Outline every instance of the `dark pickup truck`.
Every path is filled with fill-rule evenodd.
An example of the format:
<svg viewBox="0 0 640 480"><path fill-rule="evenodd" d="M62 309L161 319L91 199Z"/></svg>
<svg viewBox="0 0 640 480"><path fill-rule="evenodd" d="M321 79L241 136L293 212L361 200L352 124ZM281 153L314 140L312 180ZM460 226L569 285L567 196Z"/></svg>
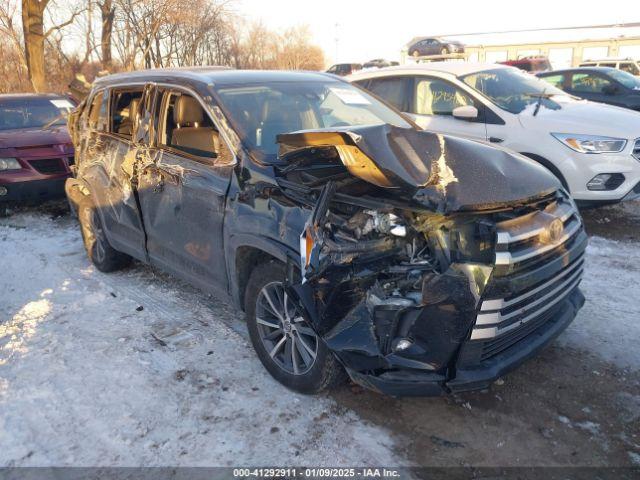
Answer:
<svg viewBox="0 0 640 480"><path fill-rule="evenodd" d="M311 394L335 384L347 373L357 384L392 395L428 395L482 388L539 351L572 321L585 300L579 290L587 240L577 208L554 176L535 163L509 151L472 141L422 131L398 112L366 92L334 76L321 73L264 72L203 68L143 71L104 77L96 82L88 98L71 114L70 125L77 161L74 178L67 181L66 193L77 210L88 255L98 269L106 272L124 267L134 258L173 273L208 292L227 295L245 312L252 343L265 368L285 386Z"/></svg>

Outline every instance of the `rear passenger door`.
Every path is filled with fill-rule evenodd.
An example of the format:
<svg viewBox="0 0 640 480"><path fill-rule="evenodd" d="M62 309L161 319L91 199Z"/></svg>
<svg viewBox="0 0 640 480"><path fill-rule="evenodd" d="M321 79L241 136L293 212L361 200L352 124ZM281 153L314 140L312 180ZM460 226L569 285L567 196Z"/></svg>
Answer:
<svg viewBox="0 0 640 480"><path fill-rule="evenodd" d="M133 193L132 170L128 166L132 161L132 150L131 127L126 133L119 131L118 126L126 116L130 123L135 118L137 105L133 100L142 97L142 87L113 87L99 91L92 97L88 113L87 132L81 142L80 176L89 184L93 202L100 216L109 242L114 248L140 259L145 259L144 233L137 204Z"/></svg>
<svg viewBox="0 0 640 480"><path fill-rule="evenodd" d="M210 291L212 287L226 289L227 281L223 247L223 225L226 196L235 160L235 156L206 110L205 105L195 93L178 88L158 87L154 103L149 107L153 112L155 134L148 151L143 152L138 169L138 193L147 239L147 250L151 263L171 272L200 287Z"/></svg>

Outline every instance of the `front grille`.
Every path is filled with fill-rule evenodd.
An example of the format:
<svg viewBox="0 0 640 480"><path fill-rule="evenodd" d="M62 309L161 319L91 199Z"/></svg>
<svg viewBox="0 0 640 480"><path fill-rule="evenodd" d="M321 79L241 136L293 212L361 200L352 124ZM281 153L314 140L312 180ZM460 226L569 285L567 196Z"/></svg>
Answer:
<svg viewBox="0 0 640 480"><path fill-rule="evenodd" d="M636 159L640 160L640 139L637 139L635 142L633 149L632 154Z"/></svg>
<svg viewBox="0 0 640 480"><path fill-rule="evenodd" d="M553 278L545 280L524 290L509 298L489 299L482 302L471 336L471 340L478 340L495 339L516 333L529 328L528 324L536 324L556 305L566 298L580 282L583 273L584 253L570 264L558 272ZM507 342L506 348L514 342Z"/></svg>
<svg viewBox="0 0 640 480"><path fill-rule="evenodd" d="M457 366L464 368L476 368L484 361L506 350L555 321L566 300L578 286L582 278L585 259L583 224L574 203L564 193L555 199L540 206L538 210L520 215L497 223L496 264L492 284L487 286L486 293L480 304L469 339L461 347ZM533 284L528 275L539 275L551 271ZM514 292L516 285L522 285Z"/></svg>
<svg viewBox="0 0 640 480"><path fill-rule="evenodd" d="M58 158L53 158L49 159L30 160L29 163L34 168L40 173L45 174L50 174L65 173L67 170L65 165L62 159Z"/></svg>
<svg viewBox="0 0 640 480"><path fill-rule="evenodd" d="M577 235L582 228L582 223L578 212L573 203L566 197L562 196L555 201L549 204L542 210L504 221L497 224L496 257L496 275L507 275L526 268L530 268L545 261L557 251L561 249Z"/></svg>

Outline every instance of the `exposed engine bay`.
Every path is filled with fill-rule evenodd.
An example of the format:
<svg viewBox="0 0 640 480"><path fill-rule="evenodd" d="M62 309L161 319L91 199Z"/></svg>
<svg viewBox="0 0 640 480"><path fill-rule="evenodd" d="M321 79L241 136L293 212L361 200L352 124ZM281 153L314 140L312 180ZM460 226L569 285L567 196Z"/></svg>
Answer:
<svg viewBox="0 0 640 480"><path fill-rule="evenodd" d="M451 184L457 183L455 171L449 170L446 183L434 168L420 185L416 175L413 184L395 180L376 164L365 159L366 152L345 151L338 146L326 144L323 131L316 145L293 148L289 143L284 149L286 162L277 167L277 180L286 196L311 209L311 216L300 237L301 281L291 281L290 290L316 330L343 362L354 380L376 390L376 381L386 382L382 390L389 391L388 382L407 382L411 371L419 372L420 391L424 393L424 384L438 384L451 376L451 360L467 338L489 279L511 273L495 264L497 225L544 210L559 201L559 191L553 187L535 198L466 208L461 204L451 209Z"/></svg>

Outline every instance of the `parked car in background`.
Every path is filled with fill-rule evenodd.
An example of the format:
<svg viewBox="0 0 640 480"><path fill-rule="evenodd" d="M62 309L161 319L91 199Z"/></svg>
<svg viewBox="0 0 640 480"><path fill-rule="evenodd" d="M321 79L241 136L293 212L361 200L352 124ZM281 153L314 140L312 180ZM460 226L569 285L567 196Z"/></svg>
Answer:
<svg viewBox="0 0 640 480"><path fill-rule="evenodd" d="M358 73L347 79L369 90L411 116L419 125L427 130L457 135L498 144L520 153L543 165L556 175L574 198L584 205L597 205L640 197L640 113L598 103L579 100L546 82L513 67L493 64L438 62Z"/></svg>
<svg viewBox="0 0 640 480"><path fill-rule="evenodd" d="M418 40L408 47L408 55L414 57L444 55L459 53L464 53L465 49L464 45L460 41L442 39L440 38L429 37Z"/></svg>
<svg viewBox="0 0 640 480"><path fill-rule="evenodd" d="M560 70L538 74L537 76L570 94L587 100L614 105L640 111L640 78L623 71L614 68L600 67L583 67L579 68Z"/></svg>
<svg viewBox="0 0 640 480"><path fill-rule="evenodd" d="M59 95L31 94L0 94L0 214L5 214L9 205L33 202L64 196L64 183L66 178L70 176L70 167L74 160L74 151L66 127L66 115L74 105L68 99Z"/></svg>
<svg viewBox="0 0 640 480"><path fill-rule="evenodd" d="M551 70L552 68L551 64L546 56L539 55L537 56L529 56L520 58L516 60L510 60L498 63L509 66L512 66L524 71L533 73L534 72L539 72Z"/></svg>
<svg viewBox="0 0 640 480"><path fill-rule="evenodd" d="M588 60L580 63L579 67L606 67L613 68L627 72L635 76L640 76L640 62L631 58L604 58L606 59L594 60Z"/></svg>
<svg viewBox="0 0 640 480"><path fill-rule="evenodd" d="M391 66L397 66L398 62L394 61L390 61L380 58L376 59L373 59L363 64L362 68L364 69L379 68L383 68Z"/></svg>
<svg viewBox="0 0 640 480"><path fill-rule="evenodd" d="M87 102L72 115L74 139L77 150L77 178L67 180L67 195L76 206L88 256L100 271L114 271L136 258L168 271L207 291L228 295L246 314L251 341L263 365L276 379L291 389L310 394L332 386L347 372L354 381L370 389L396 395L429 395L483 388L536 353L568 326L585 301L579 289L587 240L576 206L549 171L508 151L472 141L426 132L373 96L335 76L323 73L200 69L158 70L108 76L97 80ZM234 368L232 357L212 368Z"/></svg>
<svg viewBox="0 0 640 480"><path fill-rule="evenodd" d="M340 76L346 76L356 72L362 69L364 67L360 64L356 63L344 63L340 64L336 64L330 67L326 72Z"/></svg>

